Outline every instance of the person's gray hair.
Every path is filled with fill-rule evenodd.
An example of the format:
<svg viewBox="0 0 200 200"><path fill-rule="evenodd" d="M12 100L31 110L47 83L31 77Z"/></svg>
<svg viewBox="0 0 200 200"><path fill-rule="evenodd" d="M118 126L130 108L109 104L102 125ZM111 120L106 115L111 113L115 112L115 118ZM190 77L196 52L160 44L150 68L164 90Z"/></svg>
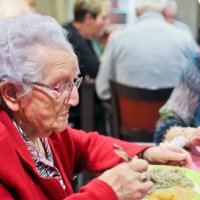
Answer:
<svg viewBox="0 0 200 200"><path fill-rule="evenodd" d="M11 17L6 18L0 21L0 80L6 79L16 84L20 83L24 86L24 90L22 95L30 91L31 88L27 85L22 83L29 82L33 82L37 80L42 77L42 71L41 60L40 56L37 51L38 45L45 46L51 48L55 48L62 49L72 54L74 53L72 47L66 38L66 33L56 20L49 16L44 16L39 14L33 13L24 13L17 16Z"/></svg>
<svg viewBox="0 0 200 200"><path fill-rule="evenodd" d="M170 5L170 7L174 12L175 14L177 11L177 2L174 0L169 0L167 1L168 5L169 7Z"/></svg>
<svg viewBox="0 0 200 200"><path fill-rule="evenodd" d="M135 6L136 12L140 14L145 12L150 11L162 12L167 4L167 0L134 0L134 4Z"/></svg>

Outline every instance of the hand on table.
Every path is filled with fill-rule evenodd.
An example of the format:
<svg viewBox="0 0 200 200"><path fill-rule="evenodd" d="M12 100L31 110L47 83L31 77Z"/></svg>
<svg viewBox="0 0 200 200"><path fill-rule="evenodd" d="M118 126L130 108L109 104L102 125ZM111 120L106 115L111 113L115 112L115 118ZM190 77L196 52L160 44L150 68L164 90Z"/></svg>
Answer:
<svg viewBox="0 0 200 200"><path fill-rule="evenodd" d="M143 155L145 160L146 160L150 163L157 164L163 164L179 166L188 166L191 162L191 157L189 153L185 150L184 149L173 145L167 144L163 144L161 143L160 145L155 147L151 147L145 150Z"/></svg>
<svg viewBox="0 0 200 200"><path fill-rule="evenodd" d="M168 132L167 132L165 136L165 140L163 141L168 142L169 142L173 140L175 138L181 136L185 137L187 141L185 146L200 146L200 127L194 128L196 127L182 127L177 126L170 128Z"/></svg>
<svg viewBox="0 0 200 200"><path fill-rule="evenodd" d="M100 176L98 178L104 181L112 187L119 199L120 200L137 200L141 199L147 195L148 191L152 188L153 184L151 181L147 180L146 181L142 180L142 178L144 174L143 173L147 171L148 167L148 163L145 161L140 159L134 158L129 162L126 162L122 163L111 169L106 171Z"/></svg>

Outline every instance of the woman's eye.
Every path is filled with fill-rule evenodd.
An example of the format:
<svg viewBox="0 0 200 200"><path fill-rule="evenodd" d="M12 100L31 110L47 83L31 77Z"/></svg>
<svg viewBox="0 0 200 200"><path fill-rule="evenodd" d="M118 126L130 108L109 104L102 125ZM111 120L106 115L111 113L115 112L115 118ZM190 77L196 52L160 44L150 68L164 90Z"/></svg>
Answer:
<svg viewBox="0 0 200 200"><path fill-rule="evenodd" d="M66 82L63 81L58 83L57 83L54 85L52 86L57 89L58 89Z"/></svg>
<svg viewBox="0 0 200 200"><path fill-rule="evenodd" d="M62 87L62 84L57 84L53 86L53 89L58 92L59 92L61 87Z"/></svg>
<svg viewBox="0 0 200 200"><path fill-rule="evenodd" d="M55 90L59 90L61 86L60 84L59 86L57 85L53 87Z"/></svg>
<svg viewBox="0 0 200 200"><path fill-rule="evenodd" d="M73 83L77 81L78 78L79 80L79 77L75 77L77 78L74 78Z"/></svg>

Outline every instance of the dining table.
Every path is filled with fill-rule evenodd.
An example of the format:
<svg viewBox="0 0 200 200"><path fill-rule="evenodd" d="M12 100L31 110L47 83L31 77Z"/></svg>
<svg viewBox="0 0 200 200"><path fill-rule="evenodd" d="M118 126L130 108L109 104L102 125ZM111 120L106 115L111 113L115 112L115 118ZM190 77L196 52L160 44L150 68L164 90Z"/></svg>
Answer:
<svg viewBox="0 0 200 200"><path fill-rule="evenodd" d="M190 165L189 164L189 168L196 170L200 172L200 146L198 146L190 148L189 152L192 158L192 161Z"/></svg>

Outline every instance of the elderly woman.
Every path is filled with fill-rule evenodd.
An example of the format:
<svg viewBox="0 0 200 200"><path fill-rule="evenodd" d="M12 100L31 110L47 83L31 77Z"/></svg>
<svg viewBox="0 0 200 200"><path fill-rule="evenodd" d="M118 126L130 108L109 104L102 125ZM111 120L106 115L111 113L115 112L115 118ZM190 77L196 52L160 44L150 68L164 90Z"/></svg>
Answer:
<svg viewBox="0 0 200 200"><path fill-rule="evenodd" d="M134 200L142 199L152 187L152 182L148 180L143 181L142 177L148 168L148 163L173 163L177 165L189 161L188 153L182 149L172 146L148 147L122 141L100 135L96 132L87 133L67 127L66 124L70 107L77 105L79 99L77 90L81 82L81 78L78 78L79 70L77 59L71 47L65 38L63 30L55 20L50 17L29 13L5 19L0 22L0 76L1 80L0 89L1 98L0 121L0 193L1 199L40 200L73 200L77 199L98 200ZM80 189L78 193L74 193L71 184L74 173L83 171L102 172L100 176L94 179ZM134 159L126 162L114 153L113 148L114 143L125 149ZM136 155L142 159L137 159Z"/></svg>

